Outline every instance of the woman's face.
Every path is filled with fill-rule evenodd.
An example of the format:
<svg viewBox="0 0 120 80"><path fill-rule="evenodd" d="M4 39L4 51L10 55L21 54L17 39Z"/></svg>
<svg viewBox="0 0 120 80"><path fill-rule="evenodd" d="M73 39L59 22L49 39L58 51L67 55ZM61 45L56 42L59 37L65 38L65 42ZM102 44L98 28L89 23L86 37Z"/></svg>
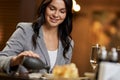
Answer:
<svg viewBox="0 0 120 80"><path fill-rule="evenodd" d="M46 7L45 16L45 20L46 18L45 24L51 26L52 27L56 27L63 22L66 17L66 9L65 4L63 0L52 0L52 2Z"/></svg>

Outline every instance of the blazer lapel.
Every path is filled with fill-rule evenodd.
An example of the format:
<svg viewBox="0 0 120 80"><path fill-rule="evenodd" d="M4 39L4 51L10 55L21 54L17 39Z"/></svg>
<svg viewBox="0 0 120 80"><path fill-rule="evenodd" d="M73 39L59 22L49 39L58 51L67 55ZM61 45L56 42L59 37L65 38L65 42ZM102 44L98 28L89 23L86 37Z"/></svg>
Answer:
<svg viewBox="0 0 120 80"><path fill-rule="evenodd" d="M43 39L43 35L42 28L41 26L39 33L38 43L39 47L41 50L43 55L44 55L47 65L50 66L50 60L47 49L45 45L45 43ZM57 54L57 58L55 64L56 65L61 65L63 63L61 61L63 57L63 49L61 41L59 39L59 45Z"/></svg>
<svg viewBox="0 0 120 80"><path fill-rule="evenodd" d="M58 49L56 62L55 65L61 65L62 63L61 62L63 55L63 49L61 41L59 39L59 45Z"/></svg>
<svg viewBox="0 0 120 80"><path fill-rule="evenodd" d="M45 45L45 43L43 39L43 35L42 28L41 26L39 33L38 43L39 47L40 48L45 59L48 67L49 65L50 67L50 61L47 49Z"/></svg>

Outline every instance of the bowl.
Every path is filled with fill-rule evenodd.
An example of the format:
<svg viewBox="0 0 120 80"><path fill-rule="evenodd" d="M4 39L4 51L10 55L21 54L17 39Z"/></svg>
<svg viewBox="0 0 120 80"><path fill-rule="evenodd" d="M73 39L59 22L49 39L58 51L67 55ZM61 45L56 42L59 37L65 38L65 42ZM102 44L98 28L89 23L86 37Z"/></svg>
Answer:
<svg viewBox="0 0 120 80"><path fill-rule="evenodd" d="M50 67L48 66L44 63L43 62L42 60L38 58L28 57L24 57L24 59L22 65L29 70L36 70L45 69L49 70Z"/></svg>

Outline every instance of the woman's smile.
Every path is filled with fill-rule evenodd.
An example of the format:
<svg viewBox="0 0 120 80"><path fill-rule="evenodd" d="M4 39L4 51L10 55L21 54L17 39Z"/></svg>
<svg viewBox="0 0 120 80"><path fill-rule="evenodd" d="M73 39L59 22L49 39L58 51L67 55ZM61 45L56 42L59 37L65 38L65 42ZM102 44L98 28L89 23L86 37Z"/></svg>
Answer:
<svg viewBox="0 0 120 80"><path fill-rule="evenodd" d="M60 20L55 18L54 18L50 17L50 20L52 23L56 23Z"/></svg>

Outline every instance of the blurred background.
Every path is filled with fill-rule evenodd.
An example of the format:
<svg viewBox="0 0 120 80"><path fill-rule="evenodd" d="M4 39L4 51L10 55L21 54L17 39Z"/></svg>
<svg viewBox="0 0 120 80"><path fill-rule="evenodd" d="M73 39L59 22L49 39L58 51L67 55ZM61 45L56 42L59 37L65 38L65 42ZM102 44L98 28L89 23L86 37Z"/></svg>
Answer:
<svg viewBox="0 0 120 80"><path fill-rule="evenodd" d="M120 0L75 0L79 11L74 11L73 9L73 28L72 37L75 43L73 54L72 62L76 64L79 70L80 77L81 76L83 76L84 72L91 72L92 70L92 68L89 61L91 52L91 46L95 45L97 43L101 45L106 47L109 51L112 47L120 48L120 9L120 4L119 6ZM41 1L42 0L0 0L0 49L1 51L4 47L6 43L6 42L15 30L18 22L32 22L35 18L37 9Z"/></svg>

